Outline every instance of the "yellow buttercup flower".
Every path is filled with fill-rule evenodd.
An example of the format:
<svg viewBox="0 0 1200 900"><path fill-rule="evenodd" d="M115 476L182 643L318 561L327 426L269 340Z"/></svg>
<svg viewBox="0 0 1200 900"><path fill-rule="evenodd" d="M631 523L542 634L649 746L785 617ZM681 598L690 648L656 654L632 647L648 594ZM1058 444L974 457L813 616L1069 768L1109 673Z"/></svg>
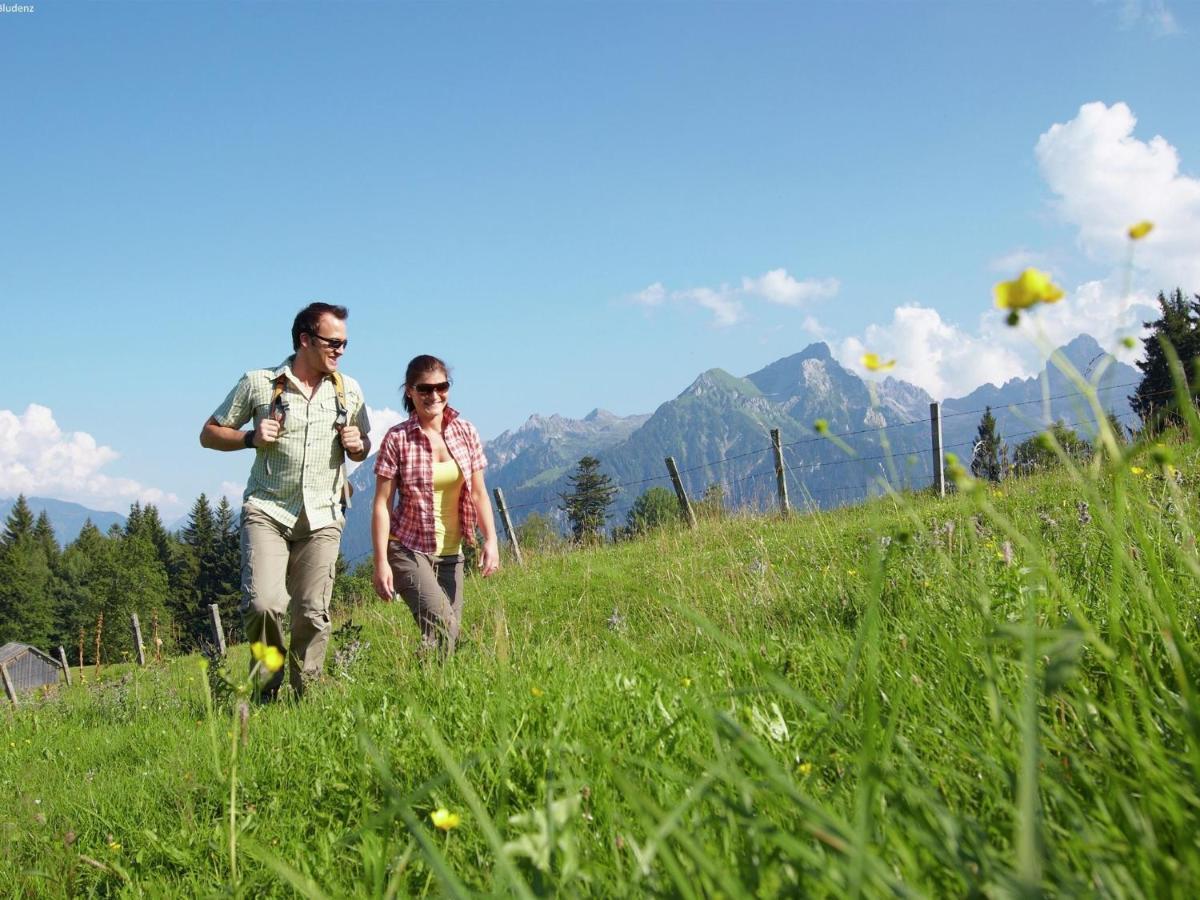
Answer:
<svg viewBox="0 0 1200 900"><path fill-rule="evenodd" d="M278 671L284 663L284 657L280 650L273 646L268 646L261 642L254 642L251 646L251 651L254 658L261 663L266 670L273 673Z"/></svg>
<svg viewBox="0 0 1200 900"><path fill-rule="evenodd" d="M1143 220L1128 228L1128 235L1131 240L1140 240L1150 233L1154 229L1154 224L1147 220Z"/></svg>
<svg viewBox="0 0 1200 900"><path fill-rule="evenodd" d="M1145 470L1141 467L1137 466L1131 466L1130 471L1133 475L1137 476L1142 475Z"/></svg>
<svg viewBox="0 0 1200 900"><path fill-rule="evenodd" d="M450 812L446 808L442 807L432 812L430 816L433 825L440 830L447 831L454 829L460 824L461 818L459 814Z"/></svg>
<svg viewBox="0 0 1200 900"><path fill-rule="evenodd" d="M544 696L544 691L540 688L536 686L531 688L531 695L535 698Z"/></svg>
<svg viewBox="0 0 1200 900"><path fill-rule="evenodd" d="M878 354L872 352L868 352L863 354L860 360L862 365L867 369L871 371L887 371L894 368L897 360L893 359L886 361L882 361Z"/></svg>
<svg viewBox="0 0 1200 900"><path fill-rule="evenodd" d="M814 767L811 762L805 762L798 765L798 770L801 776L806 777L812 773Z"/></svg>
<svg viewBox="0 0 1200 900"><path fill-rule="evenodd" d="M1063 298L1065 292L1059 287L1052 283L1048 275L1034 268L1027 268L1016 280L997 283L994 289L996 307L1003 309L1014 310L1027 309L1039 303L1053 303Z"/></svg>

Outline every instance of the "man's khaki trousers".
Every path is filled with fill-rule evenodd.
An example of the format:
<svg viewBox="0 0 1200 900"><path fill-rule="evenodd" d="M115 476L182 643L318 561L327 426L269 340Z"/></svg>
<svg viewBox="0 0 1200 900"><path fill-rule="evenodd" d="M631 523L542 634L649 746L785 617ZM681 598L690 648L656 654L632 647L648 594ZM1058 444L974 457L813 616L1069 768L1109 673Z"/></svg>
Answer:
<svg viewBox="0 0 1200 900"><path fill-rule="evenodd" d="M318 677L322 672L330 631L329 607L343 525L333 524L314 531L310 530L306 513L302 511L295 525L288 528L257 507L247 504L242 509L241 549L242 553L242 612L246 639L277 647L287 657L289 680L296 694L302 695L306 681ZM263 698L272 698L282 683L284 673L281 669L262 686ZM283 618L290 608L291 643L290 651L285 648Z"/></svg>

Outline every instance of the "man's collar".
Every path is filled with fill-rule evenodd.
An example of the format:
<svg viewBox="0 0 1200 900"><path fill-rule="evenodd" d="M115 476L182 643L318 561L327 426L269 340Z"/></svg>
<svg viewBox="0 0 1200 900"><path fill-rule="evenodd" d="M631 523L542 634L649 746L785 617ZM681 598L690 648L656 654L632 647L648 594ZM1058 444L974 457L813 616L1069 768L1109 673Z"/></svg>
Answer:
<svg viewBox="0 0 1200 900"><path fill-rule="evenodd" d="M294 371L295 354L291 354L273 371L272 378L273 381L284 375L296 386L297 390L303 392L306 387L299 380ZM333 373L326 373L317 386L316 391L320 391L324 386L325 382L333 383Z"/></svg>

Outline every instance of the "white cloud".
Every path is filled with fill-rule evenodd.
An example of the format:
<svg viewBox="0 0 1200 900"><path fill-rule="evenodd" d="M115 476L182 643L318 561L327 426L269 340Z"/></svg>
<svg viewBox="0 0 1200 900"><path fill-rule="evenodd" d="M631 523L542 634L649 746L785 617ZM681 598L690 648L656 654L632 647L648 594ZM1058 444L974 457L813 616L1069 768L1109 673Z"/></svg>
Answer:
<svg viewBox="0 0 1200 900"><path fill-rule="evenodd" d="M835 352L845 366L861 372L860 355L866 349L898 360L894 376L922 386L935 397L959 396L986 382L1000 384L1011 377L1026 377L1042 368L1044 354L1086 332L1121 360L1131 362L1141 355L1141 342L1132 351L1121 347L1121 338L1145 336L1144 322L1157 319L1156 293L1180 286L1188 293L1200 290L1200 179L1181 174L1178 153L1161 135L1145 142L1132 136L1136 119L1127 104L1088 103L1068 123L1054 125L1040 136L1034 153L1063 220L1078 229L1078 244L1090 259L1108 269L1108 275L1066 289L1066 298L1025 314L1018 328L1008 328L997 310L986 311L973 332L943 320L937 311L915 303L895 309L890 325L870 324L861 335L842 339ZM1044 253L1021 247L993 260L988 267L1009 276L1031 265L1048 268ZM1127 235L1128 226L1145 218L1156 224L1147 238L1133 245ZM1128 268L1131 249L1137 269Z"/></svg>
<svg viewBox="0 0 1200 900"><path fill-rule="evenodd" d="M1016 331L1039 329L1051 348L1061 346L1081 334L1090 334L1105 349L1128 363L1140 356L1141 344L1132 352L1120 346L1123 337L1134 337L1140 341L1147 330L1142 323L1158 318L1159 312L1155 298L1145 293L1127 293L1118 283L1119 275L1106 280L1089 281L1076 288L1063 300L1053 305L1038 307L1035 318L1030 315Z"/></svg>
<svg viewBox="0 0 1200 900"><path fill-rule="evenodd" d="M670 291L660 282L655 282L628 298L634 303L649 307L657 307L669 302L698 306L712 313L715 326L726 327L744 320L746 300L760 299L776 305L799 307L810 302L835 296L840 289L840 282L835 278L797 280L784 269L780 268L769 271L758 277L743 276L740 288L724 284L717 287L701 287ZM809 316L807 321L815 323Z"/></svg>
<svg viewBox="0 0 1200 900"><path fill-rule="evenodd" d="M834 353L843 366L868 378L882 377L864 369L859 359L865 351L875 352L885 359L896 358L897 366L887 374L922 387L936 399L965 395L986 382L1000 385L1013 377L1028 377L1043 368L1047 354L1082 334L1092 335L1103 348L1130 365L1142 353L1140 341L1146 331L1142 323L1157 318L1158 310L1153 298L1145 294L1127 294L1110 281L1091 281L1080 286L1056 304L1040 307L1025 315L1016 329L1007 326L1001 313L990 310L981 317L974 332L944 320L936 310L916 303L895 308L890 324L870 324L861 335L848 337L834 344ZM1131 336L1140 342L1131 350L1123 347L1120 340Z"/></svg>
<svg viewBox="0 0 1200 900"><path fill-rule="evenodd" d="M746 277L742 278L742 292L748 295L757 295L772 303L788 306L800 306L811 301L829 298L835 296L840 288L840 282L835 278L797 280L784 269L780 268L768 272L756 279Z"/></svg>
<svg viewBox="0 0 1200 900"><path fill-rule="evenodd" d="M1122 0L1120 14L1122 22L1126 27L1133 27L1145 23L1158 35L1167 36L1179 33L1180 28L1174 15L1164 0Z"/></svg>
<svg viewBox="0 0 1200 900"><path fill-rule="evenodd" d="M1133 248L1140 282L1149 285L1152 291L1182 287L1186 293L1200 290L1200 179L1181 174L1178 151L1160 135L1145 143L1132 135L1137 120L1127 104L1119 102L1110 107L1099 101L1082 106L1077 116L1065 124L1055 124L1038 139L1035 152L1044 179L1057 197L1057 210L1065 221L1078 228L1079 245L1092 259L1118 268ZM1131 248L1126 232L1131 224L1144 219L1154 222L1155 230Z"/></svg>
<svg viewBox="0 0 1200 900"><path fill-rule="evenodd" d="M634 301L644 305L655 306L659 305L667 299L667 292L664 286L661 282L655 282L634 296Z"/></svg>
<svg viewBox="0 0 1200 900"><path fill-rule="evenodd" d="M11 496L22 494L57 498L105 509L120 509L135 501L171 508L178 506L179 500L175 494L141 484L135 480L104 474L101 470L120 456L110 447L99 445L91 435L83 432L63 432L56 422L50 408L31 403L22 415L18 415L9 410L0 410L0 495Z"/></svg>
<svg viewBox="0 0 1200 900"><path fill-rule="evenodd" d="M830 336L831 331L814 317L810 315L806 315L802 321L802 329L812 335L819 340L824 340Z"/></svg>
<svg viewBox="0 0 1200 900"><path fill-rule="evenodd" d="M690 289L672 294L673 298L693 303L713 313L715 324L719 326L727 326L735 324L743 318L744 306L737 298L735 293L725 284L715 289L703 287Z"/></svg>
<svg viewBox="0 0 1200 900"><path fill-rule="evenodd" d="M668 291L661 282L656 282L628 298L634 303L649 307L656 307L667 303L696 305L713 313L715 325L724 327L735 324L742 319L743 306L737 298L736 292L727 285L721 285L718 289L703 287Z"/></svg>
<svg viewBox="0 0 1200 900"><path fill-rule="evenodd" d="M244 483L240 483L228 481L222 481L218 490L217 498L223 497L236 509L241 507L245 487Z"/></svg>
<svg viewBox="0 0 1200 900"><path fill-rule="evenodd" d="M1034 267L1045 269L1049 267L1044 254L1024 248L1018 248L993 259L988 264L988 269L993 272L1004 275L1010 278L1027 268Z"/></svg>
<svg viewBox="0 0 1200 900"><path fill-rule="evenodd" d="M373 408L368 405L367 411L371 427L370 437L372 444L372 452L378 449L383 437L390 428L408 418L408 413L395 410L389 407ZM347 458L346 462L348 474L353 472L360 464Z"/></svg>
<svg viewBox="0 0 1200 900"><path fill-rule="evenodd" d="M835 357L847 368L864 375L868 374L859 361L865 351L875 352L885 359L896 358L897 366L889 374L899 379L922 387L936 399L965 394L987 382L1001 383L1011 377L1032 374L1033 366L1008 340L996 340L996 335L974 335L943 319L935 309L917 304L907 304L894 310L892 321L886 325L870 324L861 336L850 337L838 342L834 349Z"/></svg>

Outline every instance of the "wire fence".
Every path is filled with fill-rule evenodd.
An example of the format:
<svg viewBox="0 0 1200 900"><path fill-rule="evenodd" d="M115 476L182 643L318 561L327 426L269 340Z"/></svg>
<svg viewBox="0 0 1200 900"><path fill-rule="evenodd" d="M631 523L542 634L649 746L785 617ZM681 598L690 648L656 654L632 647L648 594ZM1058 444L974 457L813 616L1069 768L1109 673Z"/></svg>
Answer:
<svg viewBox="0 0 1200 900"><path fill-rule="evenodd" d="M840 495L834 505L860 500L885 483L894 488L926 487L933 467L933 445L911 446L912 440L891 446L891 439L904 429L931 428L935 418L928 416L874 426L819 433L781 443L781 460L789 494L807 498L806 505L815 506L811 498ZM779 475L771 456L776 448L773 443L733 453L724 454L677 469L680 477L695 472L716 470L721 474L712 484L720 484L722 493L742 499L741 505L754 507L754 495L745 487ZM1076 391L1039 397L1008 404L939 412L939 421L983 414L988 410L1014 412L1025 407L1043 405L1048 420L1052 403L1064 401L1090 402L1092 395ZM874 464L878 464L881 473L870 478L848 478L841 484L809 487L807 483L821 480L827 470ZM505 507L509 513L540 509L558 509L563 497L558 490ZM878 437L881 452L863 456L844 449L846 440L866 435ZM672 475L665 473L609 483L611 487L622 490L672 482ZM721 471L727 463L762 457L767 462L761 470L733 476ZM822 442L830 448L829 455L838 454L835 458L817 459L801 457L801 448ZM1000 436L1010 442L1038 435L1057 422L1046 421L1038 427ZM1135 389L1138 381L1094 388L1096 398L1117 391ZM941 446L942 454L975 448L976 440L962 440ZM1095 428L1097 423L1088 417L1069 422L1060 420L1066 429ZM775 493L766 488L757 499L759 508L772 504ZM350 566L372 553L369 549L345 561ZM896 466L898 461L907 464L902 473ZM918 478L927 483L916 485L913 480Z"/></svg>
<svg viewBox="0 0 1200 900"><path fill-rule="evenodd" d="M886 435L901 429L932 425L931 416L876 426L819 434L786 442L781 445L785 450L815 443L830 442L830 438L843 439L867 435ZM724 455L678 469L680 476L698 471L716 469L724 463L756 456L765 456L773 452L773 443L729 455ZM876 456L864 457L857 456L817 463L801 463L809 473L824 468L889 459L890 454L881 454ZM1075 392L1054 395L1005 405L1004 410L1073 399L1088 400L1087 394ZM554 492L535 499L507 506L510 513L533 508L544 508L559 501L560 493ZM613 487L620 489L670 481L670 474L663 474L613 483ZM941 414L942 420L972 415L982 415L990 406ZM1108 385L1097 389L1097 394L1136 387L1137 381L1114 385ZM768 471L726 480L731 485L745 480L775 475L773 468ZM932 455L930 447L903 451L906 457L916 454ZM1008 436L1014 438L1037 434L1043 429ZM1090 423L1077 422L1067 427L1079 427ZM970 445L970 442L959 442L956 447ZM944 447L944 451L955 447Z"/></svg>

